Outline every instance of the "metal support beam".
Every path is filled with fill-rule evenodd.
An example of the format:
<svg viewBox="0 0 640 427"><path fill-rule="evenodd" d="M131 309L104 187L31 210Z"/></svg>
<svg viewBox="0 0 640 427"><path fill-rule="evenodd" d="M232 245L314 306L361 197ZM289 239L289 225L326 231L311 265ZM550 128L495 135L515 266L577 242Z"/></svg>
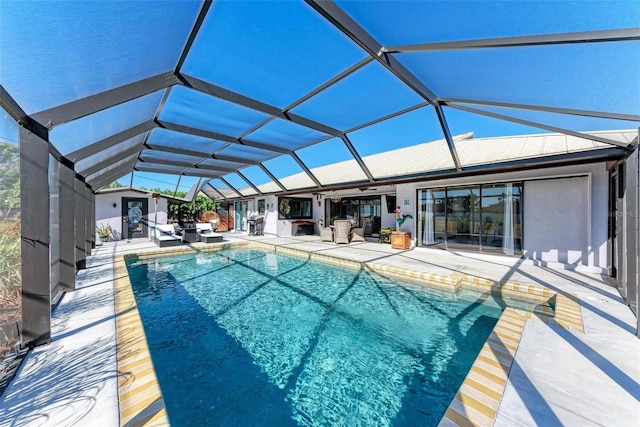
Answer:
<svg viewBox="0 0 640 427"><path fill-rule="evenodd" d="M100 181L104 178L112 175L114 171L122 169L124 166L129 165L131 169L137 163L138 159L137 155L138 154L134 153L127 158L115 163L109 165L97 172L91 175L85 177L86 182L94 187L95 182Z"/></svg>
<svg viewBox="0 0 640 427"><path fill-rule="evenodd" d="M55 126L81 118L89 115L166 88L179 83L179 81L174 73L167 72L115 88L58 106L33 114L33 118L44 125L49 129Z"/></svg>
<svg viewBox="0 0 640 427"><path fill-rule="evenodd" d="M640 40L640 28L631 28L562 33L525 36L503 37L496 38L428 43L386 47L381 50L385 53L407 53L440 51L463 50L494 48L538 46L550 45L588 43L629 41Z"/></svg>
<svg viewBox="0 0 640 427"><path fill-rule="evenodd" d="M449 105L450 108L454 108L460 110L482 115L512 122L528 126L535 127L551 131L552 132L560 133L574 136L585 139L599 142L625 148L629 148L629 144L604 138L598 136L586 134L543 124L535 122L516 118L504 115L470 107L458 105Z"/></svg>
<svg viewBox="0 0 640 427"><path fill-rule="evenodd" d="M129 161L124 163L116 168L110 170L106 173L99 176L92 177L88 182L91 186L91 187L97 191L108 185L120 177L128 173L132 172L137 159L135 157ZM133 174L131 180L133 182Z"/></svg>
<svg viewBox="0 0 640 427"><path fill-rule="evenodd" d="M45 141L48 141L48 130L38 122L31 118L26 113L11 96L1 84L0 87L0 107L6 111L19 125L35 134Z"/></svg>
<svg viewBox="0 0 640 427"><path fill-rule="evenodd" d="M175 68L175 73L179 73L186 58L189 53L196 38L212 3L212 0L204 0L202 6L200 10L197 18L191 31L185 46L182 51Z"/></svg>
<svg viewBox="0 0 640 427"><path fill-rule="evenodd" d="M205 183L202 178L200 178L196 184L192 185L192 186L187 193L185 197L186 201L193 202L200 191L200 190ZM178 179L178 183L176 186L176 190L174 193L174 197L177 193L177 190L179 186L179 183L182 177L181 175L179 181Z"/></svg>
<svg viewBox="0 0 640 427"><path fill-rule="evenodd" d="M49 145L47 140L26 129L21 127L19 131L20 139L20 166L21 186L20 190L21 210L24 214L21 218L22 325L22 336L23 342L33 346L49 343L51 339L51 304L49 247L50 243L49 230L49 204L48 183Z"/></svg>
<svg viewBox="0 0 640 427"><path fill-rule="evenodd" d="M442 129L453 161L455 167L457 171L461 171L462 169L453 138L450 132L449 127L446 121L446 118L443 111L441 106L438 103L435 107L435 111L436 113Z"/></svg>
<svg viewBox="0 0 640 427"><path fill-rule="evenodd" d="M93 193L91 189L88 185L85 185L85 194L84 198L85 204L85 252L86 256L90 256L95 245L95 227L94 212L95 204L93 201Z"/></svg>
<svg viewBox="0 0 640 427"><path fill-rule="evenodd" d="M172 153L191 156L200 158L205 157L211 157L211 153L207 153L195 150L188 149L177 147L171 147L153 144L147 142L144 144L144 148L151 150L162 152Z"/></svg>
<svg viewBox="0 0 640 427"><path fill-rule="evenodd" d="M75 193L74 186L75 174L73 170L63 165L59 165L59 191L60 221L60 285L63 292L75 291L75 244L74 203Z"/></svg>
<svg viewBox="0 0 640 427"><path fill-rule="evenodd" d="M223 155L215 153L214 154L175 147L169 147L146 143L145 148L156 151L180 154L196 157L205 157L223 161L246 164L249 165L256 165L261 162L245 159L247 158ZM278 155L280 154L274 154L274 157Z"/></svg>
<svg viewBox="0 0 640 427"><path fill-rule="evenodd" d="M81 163L76 164L76 169L82 176L86 177L94 174L133 155L137 155L145 148L141 143L129 148L119 151L112 157L107 158L96 163L86 166Z"/></svg>
<svg viewBox="0 0 640 427"><path fill-rule="evenodd" d="M305 0L308 4L368 53L372 57L377 60L387 69L428 102L434 104L437 98L433 92L428 88L395 58L382 52L382 45L377 41L334 2L315 0Z"/></svg>
<svg viewBox="0 0 640 427"><path fill-rule="evenodd" d="M146 172L163 174L178 175L182 175L191 168L187 167L183 169L181 168L180 172L174 171L167 171L167 169L162 167L159 165L155 165L152 163L143 162L139 162L133 165L134 171L139 172Z"/></svg>
<svg viewBox="0 0 640 427"><path fill-rule="evenodd" d="M188 75L180 75L181 80L185 86L195 90L248 108L301 125L333 136L340 136L341 132L336 129L321 123L290 113L273 106L264 103L240 94L204 81Z"/></svg>
<svg viewBox="0 0 640 427"><path fill-rule="evenodd" d="M141 168L148 169L147 165L152 168L155 167L152 165L162 165L177 166L187 168L209 170L216 171L220 171L225 173L237 171L235 167L215 166L202 165L200 162L192 163L183 161L171 160L150 159L148 160L141 156L139 165Z"/></svg>
<svg viewBox="0 0 640 427"><path fill-rule="evenodd" d="M287 191L287 190L284 186L262 163L258 164L258 165L264 173L268 175L270 179L280 187L282 191Z"/></svg>
<svg viewBox="0 0 640 427"><path fill-rule="evenodd" d="M257 195L261 195L263 194L247 177L238 170L235 172L255 191L259 194Z"/></svg>
<svg viewBox="0 0 640 427"><path fill-rule="evenodd" d="M266 150L282 154L289 154L291 150L263 143L242 139L237 139L233 137L215 132L200 129L174 123L156 120L157 125L163 128L174 131L194 135L226 142L249 146Z"/></svg>
<svg viewBox="0 0 640 427"><path fill-rule="evenodd" d="M627 121L633 121L640 122L640 115L615 113L589 110L584 110L534 105L501 102L480 100L476 100L457 98L440 98L440 103L454 108L452 104L462 104L481 105L515 109L537 111L561 114L600 118Z"/></svg>
<svg viewBox="0 0 640 427"><path fill-rule="evenodd" d="M286 107L283 111L288 111L296 107L345 78L349 76L362 68L374 60L372 57L366 57L344 71L318 87Z"/></svg>
<svg viewBox="0 0 640 427"><path fill-rule="evenodd" d="M316 185L319 188L323 188L323 186L306 165L298 156L295 152L291 152L291 156L296 162Z"/></svg>
<svg viewBox="0 0 640 427"><path fill-rule="evenodd" d="M365 174L370 182L374 182L374 178L370 171L357 151L345 133L341 139Z"/></svg>
<svg viewBox="0 0 640 427"><path fill-rule="evenodd" d="M59 190L60 186L59 179L59 162L49 155L48 187L49 205L49 236L50 240L49 251L50 287L51 304L54 306L61 296L60 279L60 248L61 244L60 225L59 221L60 217Z"/></svg>
<svg viewBox="0 0 640 427"><path fill-rule="evenodd" d="M219 176L220 181L221 181L226 185L227 185L229 189L233 191L240 197L244 197L237 189L226 180L224 178L220 177Z"/></svg>
<svg viewBox="0 0 640 427"><path fill-rule="evenodd" d="M638 309L640 302L640 152L637 145L624 161L624 174L618 177L619 183L622 189L617 196L622 198L620 205L622 209L616 213L616 220L621 226L621 232L616 238L623 249L621 258L618 262L618 287L623 287L625 299L627 303L636 316L637 327L636 334L640 339L640 313Z"/></svg>
<svg viewBox="0 0 640 427"><path fill-rule="evenodd" d="M86 238L86 216L85 183L76 176L74 180L74 184L75 196L74 200L75 212L75 244L76 254L75 261L76 269L81 270L86 268L86 256L87 256L85 244Z"/></svg>
<svg viewBox="0 0 640 427"><path fill-rule="evenodd" d="M351 133L356 131L376 124L387 120L407 113L418 109L424 107L431 105L433 105L427 102L422 102L422 103L412 106L396 112L390 114L356 126L345 131L346 134Z"/></svg>
<svg viewBox="0 0 640 427"><path fill-rule="evenodd" d="M205 185L202 187L208 186L219 196L218 198L227 201L225 200L229 200L219 191L209 182L211 181L207 181ZM215 201L215 198L214 199Z"/></svg>
<svg viewBox="0 0 640 427"><path fill-rule="evenodd" d="M70 153L66 157L76 162L80 161L112 147L122 142L149 131L156 127L158 125L153 121L147 121L126 130L110 136L101 140Z"/></svg>

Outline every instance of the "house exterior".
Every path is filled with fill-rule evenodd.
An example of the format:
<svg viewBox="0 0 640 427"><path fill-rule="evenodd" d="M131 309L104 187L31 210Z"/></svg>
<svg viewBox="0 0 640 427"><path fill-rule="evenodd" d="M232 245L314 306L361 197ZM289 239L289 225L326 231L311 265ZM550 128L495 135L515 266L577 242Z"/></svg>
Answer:
<svg viewBox="0 0 640 427"><path fill-rule="evenodd" d="M109 227L111 231L110 236L112 240L117 240L135 238L150 238L150 232L155 224L167 224L168 200L167 196L143 190L124 188L116 188L114 189L104 189L95 194L95 221L97 230ZM158 194L157 201L152 195Z"/></svg>
<svg viewBox="0 0 640 427"><path fill-rule="evenodd" d="M607 159L608 145L565 135L549 134L474 139L472 133L455 137L461 160L467 168L478 166L477 172L462 176L448 176L444 174L401 180L394 184L373 186L364 185L325 191L318 190L293 192L282 196L268 195L241 198L227 203L235 221L234 231L248 231L241 225L254 215L264 215L264 234L291 236L297 228L292 226L293 222L323 220L326 225L338 218L352 219L356 225L365 227L365 235L375 241L380 236L380 229L396 228L396 206L401 217L407 217L400 229L411 234L411 246L415 248L437 248L520 257L526 262L616 277L624 256L624 247L630 244L623 229L624 222L634 220L621 205L620 173L626 161ZM446 149L441 140L382 153L362 160L379 176L399 171L404 174L446 169L449 165L441 164L447 156L437 154ZM341 174L340 180L349 179L348 172L355 162L349 161L312 169L312 173L321 180L333 173ZM600 132L610 138L631 142L637 139L637 131ZM286 205L304 203L309 207L290 218L280 210L286 198ZM536 166L519 167L525 159ZM296 175L281 180L282 184L296 179ZM491 169L483 170L483 165L492 165Z"/></svg>

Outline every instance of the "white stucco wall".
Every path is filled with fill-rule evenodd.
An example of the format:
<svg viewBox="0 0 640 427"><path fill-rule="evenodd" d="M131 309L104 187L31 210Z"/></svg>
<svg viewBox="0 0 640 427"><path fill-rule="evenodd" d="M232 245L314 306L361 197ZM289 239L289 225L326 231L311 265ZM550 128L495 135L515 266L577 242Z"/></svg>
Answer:
<svg viewBox="0 0 640 427"><path fill-rule="evenodd" d="M96 226L102 226L109 225L113 232L113 236L115 240L120 240L122 235L122 198L148 198L148 223L150 228L154 226L155 212L155 206L151 194L147 194L134 191L119 191L117 192L99 193L95 195L96 215ZM162 198L158 201L157 220L158 224L167 224L167 200Z"/></svg>
<svg viewBox="0 0 640 427"><path fill-rule="evenodd" d="M404 197L410 197L412 213L415 219L417 214L416 191L420 188L466 185L510 181L524 181L523 208L523 256L531 262L585 271L608 274L607 259L607 246L608 174L604 163L579 165L469 177L397 185L398 204L402 206ZM415 221L410 221L411 225L402 226L404 231L411 231L415 246L416 237L413 231Z"/></svg>
<svg viewBox="0 0 640 427"><path fill-rule="evenodd" d="M381 228L388 228L395 229L396 225L396 218L395 213L391 212L390 214L387 210L387 206L386 195L381 195ZM398 200L396 197L396 206L398 202Z"/></svg>
<svg viewBox="0 0 640 427"><path fill-rule="evenodd" d="M268 234L272 234L271 230L275 230L275 235L283 237L288 237L292 235L292 227L291 222L297 219L278 219L277 202L277 197L273 197L272 201L273 207L270 213L269 211L270 222L274 226L268 230L270 230ZM304 198L310 198L312 201L312 219L304 219L307 221L311 221L316 222L318 218L324 218L324 201L319 208L316 197L313 194L309 193L307 194L298 194L291 197ZM317 227L315 228L314 233L318 233Z"/></svg>
<svg viewBox="0 0 640 427"><path fill-rule="evenodd" d="M524 257L545 262L556 262L573 266L588 265L589 253L589 176L568 178L550 179L535 181L528 181L524 183L524 220L523 229L525 244Z"/></svg>
<svg viewBox="0 0 640 427"><path fill-rule="evenodd" d="M266 210L263 225L263 233L273 235L277 234L276 230L277 228L277 197L273 196L264 196Z"/></svg>

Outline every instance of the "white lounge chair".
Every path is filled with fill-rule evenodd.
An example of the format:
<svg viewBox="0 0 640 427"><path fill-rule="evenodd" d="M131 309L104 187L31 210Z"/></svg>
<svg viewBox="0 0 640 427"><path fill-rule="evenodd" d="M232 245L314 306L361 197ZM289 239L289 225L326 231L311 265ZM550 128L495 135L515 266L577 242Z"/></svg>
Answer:
<svg viewBox="0 0 640 427"><path fill-rule="evenodd" d="M178 246L182 244L182 239L180 235L175 234L175 229L173 224L164 224L160 225L155 225L155 242L159 247L163 247Z"/></svg>
<svg viewBox="0 0 640 427"><path fill-rule="evenodd" d="M202 242L207 243L221 242L223 239L222 235L213 231L213 227L210 221L209 223L197 223L196 227L198 238L198 240Z"/></svg>

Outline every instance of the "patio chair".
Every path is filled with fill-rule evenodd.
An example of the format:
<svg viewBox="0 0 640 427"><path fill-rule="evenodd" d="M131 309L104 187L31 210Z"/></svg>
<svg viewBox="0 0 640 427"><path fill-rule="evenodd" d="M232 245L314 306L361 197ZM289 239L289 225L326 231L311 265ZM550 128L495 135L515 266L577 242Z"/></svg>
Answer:
<svg viewBox="0 0 640 427"><path fill-rule="evenodd" d="M333 242L333 231L330 227L325 227L322 219L318 219L317 223L318 225L320 236L320 242L324 241Z"/></svg>
<svg viewBox="0 0 640 427"><path fill-rule="evenodd" d="M344 243L349 244L349 238L351 227L351 222L348 220L334 220L334 241L336 244L340 243Z"/></svg>
<svg viewBox="0 0 640 427"><path fill-rule="evenodd" d="M366 241L364 237L364 227L361 227L357 228L353 228L351 231L351 242L364 242Z"/></svg>
<svg viewBox="0 0 640 427"><path fill-rule="evenodd" d="M208 243L220 242L224 239L222 235L213 231L213 227L210 221L207 223L196 223L197 236L197 240L201 242Z"/></svg>
<svg viewBox="0 0 640 427"><path fill-rule="evenodd" d="M164 224L160 225L155 225L155 242L159 247L163 247L178 246L182 244L182 237L176 234L173 224Z"/></svg>

